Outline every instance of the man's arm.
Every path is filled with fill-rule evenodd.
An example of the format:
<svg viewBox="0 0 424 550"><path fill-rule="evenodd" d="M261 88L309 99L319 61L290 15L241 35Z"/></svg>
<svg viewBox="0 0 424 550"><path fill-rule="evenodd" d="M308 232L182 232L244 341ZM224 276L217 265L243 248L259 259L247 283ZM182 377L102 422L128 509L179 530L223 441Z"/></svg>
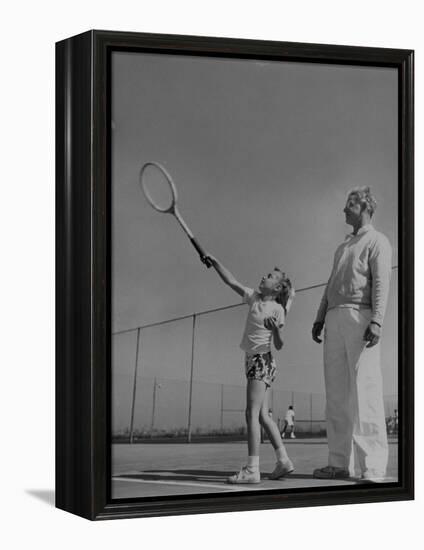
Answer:
<svg viewBox="0 0 424 550"><path fill-rule="evenodd" d="M322 343L322 339L320 337L322 330L324 326L324 322L328 306L327 293L328 284L327 282L320 304L312 330L312 337L314 341L318 343Z"/></svg>
<svg viewBox="0 0 424 550"><path fill-rule="evenodd" d="M387 304L389 290L391 267L391 259L392 253L390 244L387 238L383 235L379 234L376 242L370 251L369 260L371 275L371 284L372 318L364 334L364 339L367 343L368 348L375 346L380 341L384 316Z"/></svg>
<svg viewBox="0 0 424 550"><path fill-rule="evenodd" d="M327 292L328 284L328 282L323 293L318 311L316 316L315 323L320 323L324 324L324 322L328 306Z"/></svg>
<svg viewBox="0 0 424 550"><path fill-rule="evenodd" d="M372 315L371 322L374 322L381 327L383 322L387 304L389 290L391 269L392 253L391 246L387 238L383 235L379 233L378 238L370 251L369 262L371 273L371 283Z"/></svg>

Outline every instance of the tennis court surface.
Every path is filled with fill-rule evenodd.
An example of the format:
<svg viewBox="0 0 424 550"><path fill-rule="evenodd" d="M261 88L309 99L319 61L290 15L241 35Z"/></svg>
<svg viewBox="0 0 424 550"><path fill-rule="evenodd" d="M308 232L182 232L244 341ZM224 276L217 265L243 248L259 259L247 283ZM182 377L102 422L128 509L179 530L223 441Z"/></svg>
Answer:
<svg viewBox="0 0 424 550"><path fill-rule="evenodd" d="M226 478L236 472L245 460L246 442L219 443L167 444L144 443L140 444L113 444L112 449L112 498L129 498L207 493L232 492L273 489L290 489L344 485L355 485L362 482L354 478L347 480L319 480L312 477L313 469L327 465L328 449L326 440L321 438L291 440L285 441L287 451L295 466L295 471L289 476L280 480L271 480L267 477L274 467L275 461L273 449L269 443L261 444L261 473L262 479L261 484L232 486L226 483ZM389 441L389 463L386 482L397 482L398 468L397 463L398 445L397 441Z"/></svg>

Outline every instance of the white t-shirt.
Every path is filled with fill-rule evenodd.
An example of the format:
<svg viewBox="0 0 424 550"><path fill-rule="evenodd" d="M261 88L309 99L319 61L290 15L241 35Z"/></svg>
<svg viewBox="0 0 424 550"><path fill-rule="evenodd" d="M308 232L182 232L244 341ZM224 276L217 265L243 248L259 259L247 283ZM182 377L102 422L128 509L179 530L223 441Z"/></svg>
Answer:
<svg viewBox="0 0 424 550"><path fill-rule="evenodd" d="M294 417L295 415L294 410L290 409L288 409L285 416L285 419L289 425L293 425L294 423Z"/></svg>
<svg viewBox="0 0 424 550"><path fill-rule="evenodd" d="M265 318L274 317L278 326L283 327L285 320L285 316L283 307L275 301L262 301L258 292L250 288L245 288L245 293L242 300L249 305L249 311L247 316L245 328L242 340L240 346L242 350L249 354L262 354L271 351L272 332L264 327L264 322Z"/></svg>

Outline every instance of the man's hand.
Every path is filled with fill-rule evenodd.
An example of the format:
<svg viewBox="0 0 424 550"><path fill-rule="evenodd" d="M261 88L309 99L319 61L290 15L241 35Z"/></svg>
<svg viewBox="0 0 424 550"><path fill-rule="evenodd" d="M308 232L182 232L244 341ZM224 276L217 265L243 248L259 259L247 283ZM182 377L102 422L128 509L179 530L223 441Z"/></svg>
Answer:
<svg viewBox="0 0 424 550"><path fill-rule="evenodd" d="M376 345L380 341L381 335L381 327L375 323L371 322L368 326L364 334L364 338L363 338L367 343L365 347L370 348Z"/></svg>
<svg viewBox="0 0 424 550"><path fill-rule="evenodd" d="M324 322L315 322L312 329L312 338L315 342L320 343L322 343L322 339L320 337L321 334L324 326Z"/></svg>

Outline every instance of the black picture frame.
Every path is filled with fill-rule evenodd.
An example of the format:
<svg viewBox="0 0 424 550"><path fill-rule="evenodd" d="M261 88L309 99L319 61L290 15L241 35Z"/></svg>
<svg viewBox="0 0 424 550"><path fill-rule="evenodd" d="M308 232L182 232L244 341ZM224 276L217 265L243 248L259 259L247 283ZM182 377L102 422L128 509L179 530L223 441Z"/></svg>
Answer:
<svg viewBox="0 0 424 550"><path fill-rule="evenodd" d="M413 51L406 50L201 37L101 31L93 30L56 43L56 507L91 520L219 512L404 500L414 498L414 382L413 376L414 354L414 197L413 182L414 174ZM243 498L234 493L135 499L130 501L111 501L110 494L110 337L111 333L110 208L110 67L111 51L125 51L306 62L317 63L393 67L398 70L399 202L399 381L399 482L395 483L336 488L300 489L289 494L278 491L243 492Z"/></svg>

